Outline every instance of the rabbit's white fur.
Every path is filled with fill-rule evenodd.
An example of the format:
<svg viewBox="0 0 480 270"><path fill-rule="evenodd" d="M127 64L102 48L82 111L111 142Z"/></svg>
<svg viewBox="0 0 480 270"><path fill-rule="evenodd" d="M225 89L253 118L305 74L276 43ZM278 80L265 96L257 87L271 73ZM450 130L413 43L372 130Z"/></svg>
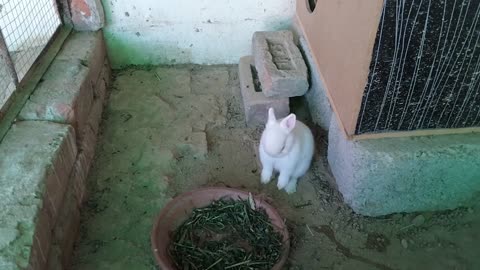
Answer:
<svg viewBox="0 0 480 270"><path fill-rule="evenodd" d="M269 183L272 177L274 171L279 172L279 176L277 186L279 190L283 189L290 194L295 192L298 179L304 175L309 169L314 152L314 141L312 133L306 125L296 119L295 114L291 114L284 118L277 121L273 108L268 109L268 120L260 140L259 151L260 158L262 165L261 182L265 184Z"/></svg>

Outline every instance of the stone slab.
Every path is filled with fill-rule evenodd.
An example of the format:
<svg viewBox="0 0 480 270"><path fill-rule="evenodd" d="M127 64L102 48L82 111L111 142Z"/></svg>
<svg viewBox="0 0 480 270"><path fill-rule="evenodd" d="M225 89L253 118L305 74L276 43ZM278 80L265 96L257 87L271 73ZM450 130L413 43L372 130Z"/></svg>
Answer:
<svg viewBox="0 0 480 270"><path fill-rule="evenodd" d="M48 250L50 246L51 231L55 225L68 181L77 153L75 134L73 128L67 125L41 121L24 121L13 125L0 145L0 231L15 233L19 236L12 241L10 237L5 238L7 243L0 244L8 247L0 251L0 256L15 262L21 268L43 269L48 257ZM30 247L26 252L24 247Z"/></svg>
<svg viewBox="0 0 480 270"><path fill-rule="evenodd" d="M307 92L309 87L308 76L308 70L301 53L299 49L294 42L292 31L272 31L270 32L255 32L253 36L252 47L252 52L256 68L258 71L259 78L264 94L268 97L287 97L302 96Z"/></svg>
<svg viewBox="0 0 480 270"><path fill-rule="evenodd" d="M241 92L244 107L246 123L249 127L265 124L268 118L268 110L270 107L274 108L276 114L279 118L287 116L290 112L289 105L289 98L283 98L267 97L261 92L257 92L254 82L252 73L253 63L253 58L250 56L245 56L240 59L239 66L239 76Z"/></svg>
<svg viewBox="0 0 480 270"><path fill-rule="evenodd" d="M86 80L88 72L88 68L83 65L80 60L55 60L53 62L18 116L18 120L36 120L49 121L73 125L78 134L80 135L80 131L87 120L93 101L93 92L92 85Z"/></svg>
<svg viewBox="0 0 480 270"><path fill-rule="evenodd" d="M452 209L470 204L472 199L480 195L480 135L472 134L395 138L354 141L347 140L339 128L335 118L332 118L329 134L328 160L338 188L347 204L357 213L370 216L377 216L400 212L430 211Z"/></svg>
<svg viewBox="0 0 480 270"><path fill-rule="evenodd" d="M72 32L65 42L60 52L57 54L56 59L61 60L80 60L83 65L89 68L88 79L91 84L95 85L100 77L102 69L104 68L104 64L106 57L106 49L102 31L101 30L94 32Z"/></svg>

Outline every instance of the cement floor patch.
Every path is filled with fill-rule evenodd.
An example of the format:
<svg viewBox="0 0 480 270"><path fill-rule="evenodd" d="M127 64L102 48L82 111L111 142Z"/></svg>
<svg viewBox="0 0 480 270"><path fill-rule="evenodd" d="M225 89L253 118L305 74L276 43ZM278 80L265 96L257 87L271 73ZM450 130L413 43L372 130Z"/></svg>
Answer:
<svg viewBox="0 0 480 270"><path fill-rule="evenodd" d="M237 71L237 66L176 66L155 68L148 70L129 69L117 72L110 99L104 118L94 166L89 177L89 198L83 210L81 232L74 256L73 270L102 269L156 269L149 239L154 220L161 208L175 195L202 186L228 186L246 189L264 196L286 218L292 234L292 247L287 269L476 269L480 266L479 249L480 207L445 212L406 214L398 214L380 218L366 218L356 215L342 202L341 198L330 185L332 179L326 164L326 134L312 124L317 146L314 165L299 185L297 193L289 196L284 191L278 191L274 183L264 186L260 184L260 169L256 161L254 147L259 139L261 130L245 128ZM206 131L208 153L205 159L198 158L195 152L203 147L182 147L191 133ZM294 102L293 112L304 112L303 102ZM203 75L216 79L206 80Z"/></svg>

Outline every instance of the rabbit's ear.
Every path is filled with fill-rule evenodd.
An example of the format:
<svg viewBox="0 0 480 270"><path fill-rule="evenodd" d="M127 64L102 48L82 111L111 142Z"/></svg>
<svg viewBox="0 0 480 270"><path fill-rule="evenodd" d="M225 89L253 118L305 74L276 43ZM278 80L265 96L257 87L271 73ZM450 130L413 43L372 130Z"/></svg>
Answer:
<svg viewBox="0 0 480 270"><path fill-rule="evenodd" d="M280 126L288 132L290 132L294 129L296 122L296 116L295 114L291 114L289 115L281 121Z"/></svg>
<svg viewBox="0 0 480 270"><path fill-rule="evenodd" d="M269 108L268 113L268 122L272 122L276 121L275 113L273 108Z"/></svg>

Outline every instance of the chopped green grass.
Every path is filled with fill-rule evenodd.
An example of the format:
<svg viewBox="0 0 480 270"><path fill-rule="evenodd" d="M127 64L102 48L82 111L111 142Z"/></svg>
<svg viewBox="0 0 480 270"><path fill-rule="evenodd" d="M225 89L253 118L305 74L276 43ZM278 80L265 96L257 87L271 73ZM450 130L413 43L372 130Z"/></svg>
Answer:
<svg viewBox="0 0 480 270"><path fill-rule="evenodd" d="M168 248L171 257L179 270L219 270L229 269L233 270L256 269L269 270L279 261L282 251L282 236L272 225L269 218L264 209L256 209L249 201L228 199L223 199L212 202L209 206L195 209L189 218L180 225L173 233L173 240Z"/></svg>

